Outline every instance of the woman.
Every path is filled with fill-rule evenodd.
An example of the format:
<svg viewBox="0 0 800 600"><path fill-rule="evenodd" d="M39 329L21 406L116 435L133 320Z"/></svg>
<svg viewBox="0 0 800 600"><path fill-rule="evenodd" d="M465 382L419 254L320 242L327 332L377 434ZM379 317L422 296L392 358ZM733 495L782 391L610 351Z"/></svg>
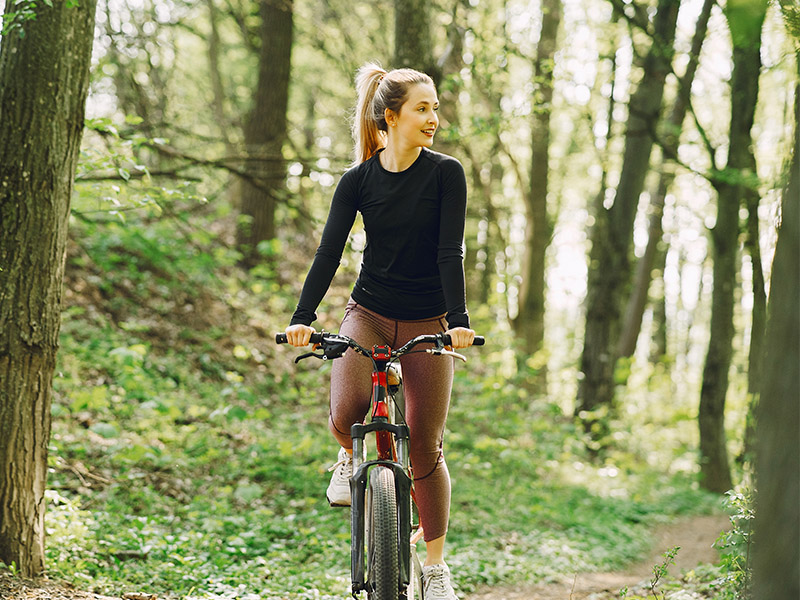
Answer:
<svg viewBox="0 0 800 600"><path fill-rule="evenodd" d="M357 161L342 177L336 189L322 238L304 285L296 311L286 332L288 341L295 346L308 345L316 310L333 278L357 213L361 212L367 237L361 269L339 331L367 347L382 343L396 348L418 335L447 331L455 348L469 347L474 339L466 307L463 262L463 239L466 205L466 184L463 168L456 159L430 150L438 124L438 99L432 78L423 73L406 68L387 72L373 63L360 68L356 80L358 99L353 132ZM425 533L426 559L422 574L428 600L456 600L443 552L450 507L450 478L441 448L453 379L453 360L412 354L402 358L406 403L406 418L411 434L410 452L418 510ZM331 505L350 505L349 479L352 461L351 423L364 421L371 397L371 365L350 351L332 363L330 430L342 447L327 494Z"/></svg>

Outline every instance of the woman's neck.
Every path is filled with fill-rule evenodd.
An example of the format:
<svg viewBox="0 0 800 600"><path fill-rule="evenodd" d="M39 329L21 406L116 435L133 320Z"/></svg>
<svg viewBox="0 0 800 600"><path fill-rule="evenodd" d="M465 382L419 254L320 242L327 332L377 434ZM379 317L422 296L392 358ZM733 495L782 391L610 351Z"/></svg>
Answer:
<svg viewBox="0 0 800 600"><path fill-rule="evenodd" d="M391 172L401 172L409 168L418 158L422 150L421 146L401 149L390 143L389 143L380 154L379 159L383 168Z"/></svg>

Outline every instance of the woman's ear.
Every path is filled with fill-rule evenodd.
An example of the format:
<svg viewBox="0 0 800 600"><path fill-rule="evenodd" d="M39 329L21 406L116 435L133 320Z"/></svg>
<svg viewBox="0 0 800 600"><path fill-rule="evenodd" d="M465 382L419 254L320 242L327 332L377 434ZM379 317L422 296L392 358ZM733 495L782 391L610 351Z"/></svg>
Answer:
<svg viewBox="0 0 800 600"><path fill-rule="evenodd" d="M392 109L386 108L384 112L384 116L387 126L391 127L396 125L397 115Z"/></svg>

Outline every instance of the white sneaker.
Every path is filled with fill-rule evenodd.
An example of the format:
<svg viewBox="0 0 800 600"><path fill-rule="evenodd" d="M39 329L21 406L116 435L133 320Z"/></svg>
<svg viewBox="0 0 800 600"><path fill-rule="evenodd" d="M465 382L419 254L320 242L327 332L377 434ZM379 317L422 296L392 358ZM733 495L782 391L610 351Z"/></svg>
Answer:
<svg viewBox="0 0 800 600"><path fill-rule="evenodd" d="M458 600L450 581L450 571L447 565L443 564L435 564L437 565L425 566L422 569L423 593L425 600Z"/></svg>
<svg viewBox="0 0 800 600"><path fill-rule="evenodd" d="M328 469L333 472L330 483L327 489L327 498L331 506L338 507L351 506L351 495L349 481L352 474L352 457L344 448L340 448L338 455L338 462Z"/></svg>

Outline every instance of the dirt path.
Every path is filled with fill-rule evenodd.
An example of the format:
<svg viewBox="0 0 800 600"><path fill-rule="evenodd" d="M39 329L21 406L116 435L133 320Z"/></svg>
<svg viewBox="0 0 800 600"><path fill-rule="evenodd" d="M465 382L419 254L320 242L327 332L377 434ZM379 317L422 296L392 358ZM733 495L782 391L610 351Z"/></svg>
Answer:
<svg viewBox="0 0 800 600"><path fill-rule="evenodd" d="M656 539L652 553L649 558L631 566L623 572L575 574L565 577L560 581L528 587L497 587L480 590L464 598L464 600L601 600L619 598L619 591L626 586L631 588L650 579L653 566L662 562L664 553L676 546L681 546L674 564L670 569L670 574L675 575L704 563L716 563L718 556L712 545L722 531L730 527L730 521L726 515L710 515L690 518L656 529L654 535Z"/></svg>

